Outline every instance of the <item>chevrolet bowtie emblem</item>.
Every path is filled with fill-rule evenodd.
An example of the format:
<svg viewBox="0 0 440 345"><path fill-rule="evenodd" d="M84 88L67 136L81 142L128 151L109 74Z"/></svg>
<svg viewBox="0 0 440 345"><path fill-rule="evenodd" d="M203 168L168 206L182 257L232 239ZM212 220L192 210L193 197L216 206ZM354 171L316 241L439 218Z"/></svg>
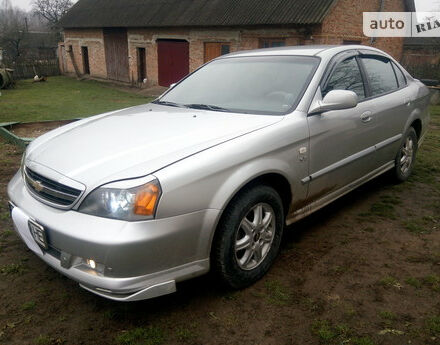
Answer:
<svg viewBox="0 0 440 345"><path fill-rule="evenodd" d="M43 184L39 181L31 181L31 183L33 187L36 191L41 192L44 188Z"/></svg>

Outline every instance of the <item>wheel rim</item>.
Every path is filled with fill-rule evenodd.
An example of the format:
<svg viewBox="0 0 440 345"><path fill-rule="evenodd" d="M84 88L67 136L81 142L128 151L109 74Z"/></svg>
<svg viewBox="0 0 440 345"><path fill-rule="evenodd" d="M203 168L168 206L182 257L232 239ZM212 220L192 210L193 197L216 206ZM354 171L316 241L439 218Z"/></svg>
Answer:
<svg viewBox="0 0 440 345"><path fill-rule="evenodd" d="M400 169L403 174L407 174L411 167L413 159L414 147L414 143L412 138L408 136L401 150L400 167Z"/></svg>
<svg viewBox="0 0 440 345"><path fill-rule="evenodd" d="M270 250L275 235L276 225L275 213L270 205L263 203L259 203L250 209L243 219L241 221L236 233L235 242L235 255L236 261L239 267L244 270L252 270L262 263Z"/></svg>

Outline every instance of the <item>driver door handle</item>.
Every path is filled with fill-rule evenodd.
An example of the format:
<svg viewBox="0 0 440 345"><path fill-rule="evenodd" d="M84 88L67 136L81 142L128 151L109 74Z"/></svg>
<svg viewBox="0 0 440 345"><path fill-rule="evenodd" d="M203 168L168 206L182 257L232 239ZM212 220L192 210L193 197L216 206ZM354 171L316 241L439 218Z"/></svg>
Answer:
<svg viewBox="0 0 440 345"><path fill-rule="evenodd" d="M372 119L372 113L371 111L367 111L363 113L360 117L362 122L367 123L371 121Z"/></svg>

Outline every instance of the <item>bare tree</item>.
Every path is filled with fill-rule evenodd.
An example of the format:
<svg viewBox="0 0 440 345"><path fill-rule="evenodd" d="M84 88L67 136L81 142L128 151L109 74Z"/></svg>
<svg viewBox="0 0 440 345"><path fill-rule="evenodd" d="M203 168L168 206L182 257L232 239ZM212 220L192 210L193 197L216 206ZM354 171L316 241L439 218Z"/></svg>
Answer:
<svg viewBox="0 0 440 345"><path fill-rule="evenodd" d="M15 62L19 59L23 52L22 45L24 39L27 33L27 28L26 17L27 13L17 8L12 7L9 0L2 0L0 7L0 46L3 48L4 60Z"/></svg>
<svg viewBox="0 0 440 345"><path fill-rule="evenodd" d="M70 8L74 3L70 0L34 0L33 3L34 12L40 15L47 20L52 27L58 29L58 24L61 18Z"/></svg>

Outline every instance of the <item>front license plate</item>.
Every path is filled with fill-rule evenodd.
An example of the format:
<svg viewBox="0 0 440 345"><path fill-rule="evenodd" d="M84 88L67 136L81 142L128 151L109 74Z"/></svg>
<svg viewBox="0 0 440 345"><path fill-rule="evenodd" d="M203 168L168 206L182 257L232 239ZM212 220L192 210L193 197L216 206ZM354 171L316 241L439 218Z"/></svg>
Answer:
<svg viewBox="0 0 440 345"><path fill-rule="evenodd" d="M39 246L46 250L48 249L46 233L44 227L35 222L31 220L28 221L29 229L34 239Z"/></svg>

